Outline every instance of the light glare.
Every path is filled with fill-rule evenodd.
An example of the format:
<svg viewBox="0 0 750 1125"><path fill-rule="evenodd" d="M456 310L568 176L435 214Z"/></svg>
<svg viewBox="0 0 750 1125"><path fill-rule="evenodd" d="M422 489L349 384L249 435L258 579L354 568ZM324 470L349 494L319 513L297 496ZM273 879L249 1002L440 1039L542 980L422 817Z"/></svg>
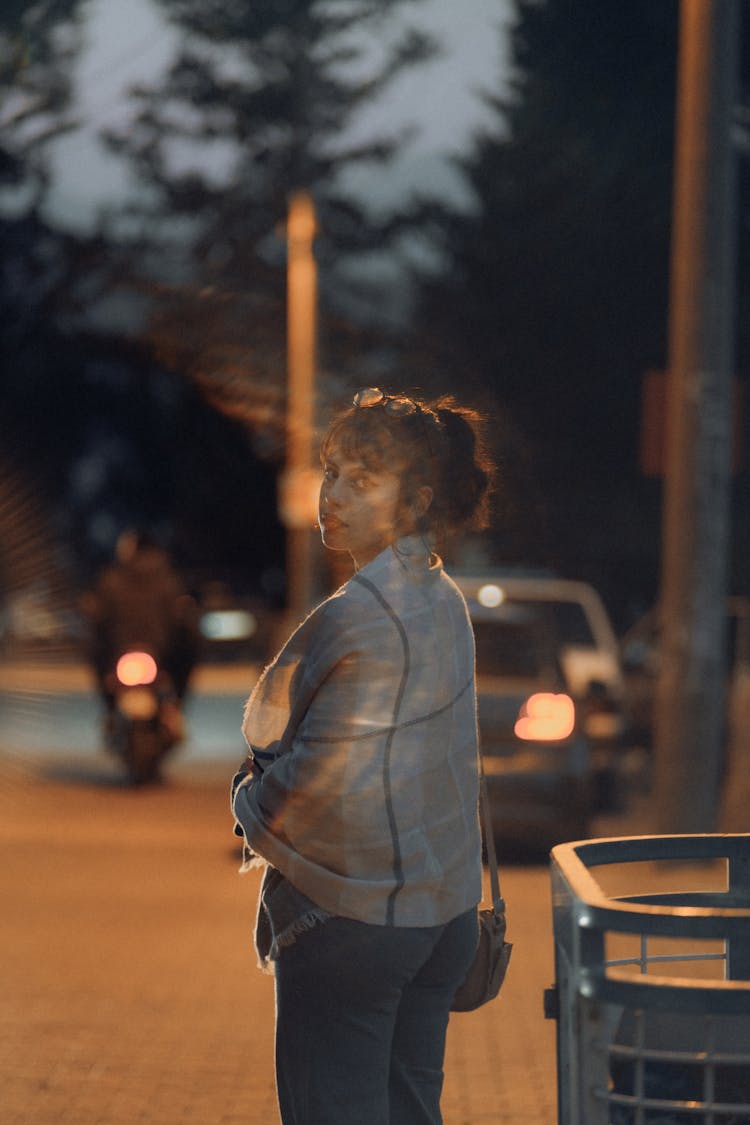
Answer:
<svg viewBox="0 0 750 1125"><path fill-rule="evenodd" d="M219 611L210 611L204 614L200 623L200 630L203 636L210 640L219 641L226 641L245 640L254 635L257 629L257 621L254 615L248 611L238 610L223 610Z"/></svg>
<svg viewBox="0 0 750 1125"><path fill-rule="evenodd" d="M158 671L156 663L150 654L143 652L127 652L117 661L116 674L119 682L126 686L133 686L143 684L149 684L154 682Z"/></svg>
<svg viewBox="0 0 750 1125"><path fill-rule="evenodd" d="M572 699L567 694L537 693L528 698L521 708L514 730L517 737L530 741L555 741L565 739L572 733L575 723L575 707Z"/></svg>
<svg viewBox="0 0 750 1125"><path fill-rule="evenodd" d="M478 593L478 600L481 605L487 608L494 608L500 605L505 599L505 594L501 587L494 584L488 584L481 587Z"/></svg>

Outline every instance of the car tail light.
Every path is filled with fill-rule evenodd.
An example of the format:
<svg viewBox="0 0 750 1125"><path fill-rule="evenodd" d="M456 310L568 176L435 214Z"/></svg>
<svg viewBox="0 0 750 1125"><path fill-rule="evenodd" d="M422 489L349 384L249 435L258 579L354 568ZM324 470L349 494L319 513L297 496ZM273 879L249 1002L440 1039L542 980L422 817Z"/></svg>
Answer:
<svg viewBox="0 0 750 1125"><path fill-rule="evenodd" d="M124 654L118 661L116 667L116 673L118 681L125 686L132 686L150 684L156 680L158 670L156 662L149 653L132 651Z"/></svg>
<svg viewBox="0 0 750 1125"><path fill-rule="evenodd" d="M531 741L552 741L565 739L572 733L575 723L575 708L572 698L566 694L536 693L529 697L521 708L513 730L518 738Z"/></svg>

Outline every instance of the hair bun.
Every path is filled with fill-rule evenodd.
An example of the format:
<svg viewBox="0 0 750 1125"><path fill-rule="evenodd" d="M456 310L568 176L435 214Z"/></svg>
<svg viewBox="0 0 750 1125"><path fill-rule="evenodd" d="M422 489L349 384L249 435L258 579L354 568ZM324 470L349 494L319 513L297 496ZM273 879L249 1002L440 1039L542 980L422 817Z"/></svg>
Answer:
<svg viewBox="0 0 750 1125"><path fill-rule="evenodd" d="M432 408L441 425L444 437L439 488L433 501L434 515L441 515L440 521L447 529L471 526L478 528L486 526L489 488L492 474L492 465L481 440L482 417L472 409L458 405L453 398L442 398Z"/></svg>

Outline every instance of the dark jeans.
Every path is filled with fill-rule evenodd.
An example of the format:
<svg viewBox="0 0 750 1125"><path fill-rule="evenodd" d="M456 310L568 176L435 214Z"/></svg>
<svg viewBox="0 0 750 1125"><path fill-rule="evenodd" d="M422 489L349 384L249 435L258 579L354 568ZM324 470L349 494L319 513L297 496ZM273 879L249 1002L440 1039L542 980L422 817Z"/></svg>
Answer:
<svg viewBox="0 0 750 1125"><path fill-rule="evenodd" d="M478 943L475 908L444 925L422 928L375 926L336 916L302 934L294 944L284 949L276 963L276 1067L279 1104L284 1125L439 1125L445 1039L451 1001L468 968Z"/></svg>

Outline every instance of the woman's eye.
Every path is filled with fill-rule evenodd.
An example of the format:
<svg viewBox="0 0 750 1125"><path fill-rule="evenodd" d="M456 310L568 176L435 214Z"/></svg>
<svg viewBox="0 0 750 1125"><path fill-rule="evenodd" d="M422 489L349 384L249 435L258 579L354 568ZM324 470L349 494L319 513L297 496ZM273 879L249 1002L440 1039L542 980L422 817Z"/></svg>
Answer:
<svg viewBox="0 0 750 1125"><path fill-rule="evenodd" d="M334 470L326 466L323 471L323 479L326 481L331 481L335 479L335 475Z"/></svg>

